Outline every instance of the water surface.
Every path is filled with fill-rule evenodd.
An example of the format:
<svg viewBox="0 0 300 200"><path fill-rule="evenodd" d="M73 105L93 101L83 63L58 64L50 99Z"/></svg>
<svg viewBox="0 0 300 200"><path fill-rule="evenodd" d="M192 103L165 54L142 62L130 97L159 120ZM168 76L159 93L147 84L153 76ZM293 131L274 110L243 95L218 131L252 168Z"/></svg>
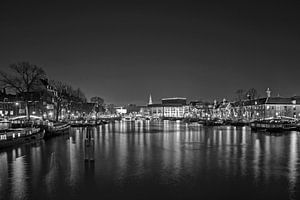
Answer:
<svg viewBox="0 0 300 200"><path fill-rule="evenodd" d="M299 133L294 132L281 136L272 136L251 132L249 128L219 127L207 128L196 124L190 125L180 123L163 121L165 122L118 122L90 129L72 128L69 136L57 137L49 140L0 151L0 199L119 199L123 198L138 199L227 199L295 199L300 198L299 172ZM85 162L84 159L87 155L84 142L88 131L93 133L95 142L94 156L95 162Z"/></svg>

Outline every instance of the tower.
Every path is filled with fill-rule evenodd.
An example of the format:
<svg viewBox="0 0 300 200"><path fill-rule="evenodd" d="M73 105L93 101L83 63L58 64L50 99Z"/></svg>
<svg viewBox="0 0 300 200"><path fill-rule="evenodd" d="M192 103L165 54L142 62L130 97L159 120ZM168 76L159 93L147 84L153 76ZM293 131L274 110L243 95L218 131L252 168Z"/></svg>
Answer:
<svg viewBox="0 0 300 200"><path fill-rule="evenodd" d="M271 96L271 90L268 88L266 92L267 93L267 97L270 98Z"/></svg>
<svg viewBox="0 0 300 200"><path fill-rule="evenodd" d="M150 93L148 105L152 105L153 104L151 95Z"/></svg>

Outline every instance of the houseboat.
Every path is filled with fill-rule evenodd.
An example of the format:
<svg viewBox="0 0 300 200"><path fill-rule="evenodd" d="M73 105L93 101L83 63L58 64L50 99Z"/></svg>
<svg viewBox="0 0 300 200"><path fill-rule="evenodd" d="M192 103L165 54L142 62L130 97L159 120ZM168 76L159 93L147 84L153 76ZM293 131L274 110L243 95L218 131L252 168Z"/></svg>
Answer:
<svg viewBox="0 0 300 200"><path fill-rule="evenodd" d="M70 124L65 122L50 122L45 126L43 128L45 131L45 138L48 138L61 135L68 134L69 132Z"/></svg>
<svg viewBox="0 0 300 200"><path fill-rule="evenodd" d="M251 130L255 131L272 132L281 132L297 130L297 124L295 120L293 119L281 117L273 118L274 117L270 118L254 121L250 123Z"/></svg>
<svg viewBox="0 0 300 200"><path fill-rule="evenodd" d="M17 129L10 129L0 130L0 149L22 144L36 142L44 138L44 135L45 131L43 131L39 128L19 128Z"/></svg>

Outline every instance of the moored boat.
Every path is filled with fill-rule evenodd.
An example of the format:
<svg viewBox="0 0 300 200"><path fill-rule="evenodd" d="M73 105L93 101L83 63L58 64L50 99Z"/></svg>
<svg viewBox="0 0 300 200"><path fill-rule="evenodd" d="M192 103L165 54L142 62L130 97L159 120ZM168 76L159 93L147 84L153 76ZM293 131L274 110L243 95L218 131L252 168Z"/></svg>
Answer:
<svg viewBox="0 0 300 200"><path fill-rule="evenodd" d="M220 126L224 125L224 121L220 119L207 119L205 120L201 120L197 123L204 125L205 126Z"/></svg>
<svg viewBox="0 0 300 200"><path fill-rule="evenodd" d="M228 124L232 126L239 127L249 126L249 122L242 120L233 120L228 123Z"/></svg>
<svg viewBox="0 0 300 200"><path fill-rule="evenodd" d="M36 142L44 138L44 135L45 131L44 131L39 128L19 128L15 129L11 129L1 130L0 133L0 149L22 144Z"/></svg>
<svg viewBox="0 0 300 200"><path fill-rule="evenodd" d="M251 130L255 131L270 132L275 132L273 133L279 132L292 131L297 129L297 124L292 120L288 120L284 118L269 118L267 119L259 120L251 122L250 124Z"/></svg>
<svg viewBox="0 0 300 200"><path fill-rule="evenodd" d="M44 126L45 134L45 138L48 138L61 135L66 134L70 133L69 132L70 124L63 122L57 122L55 123L50 123L46 126Z"/></svg>

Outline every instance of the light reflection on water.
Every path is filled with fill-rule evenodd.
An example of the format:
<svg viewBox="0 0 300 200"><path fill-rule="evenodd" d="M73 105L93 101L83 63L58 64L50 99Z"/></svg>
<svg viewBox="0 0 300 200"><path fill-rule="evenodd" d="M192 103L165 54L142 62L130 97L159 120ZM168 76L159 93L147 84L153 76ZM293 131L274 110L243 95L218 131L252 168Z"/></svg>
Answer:
<svg viewBox="0 0 300 200"><path fill-rule="evenodd" d="M0 199L41 199L42 195L46 199L81 199L90 195L96 195L96 197L111 198L130 197L134 199L157 198L158 193L160 198L185 198L200 197L208 199L261 199L265 198L282 199L297 199L299 195L299 133L293 132L284 136L270 136L251 132L248 128L220 127L205 127L195 124L190 125L168 121L158 122L140 121L142 122L117 122L92 129L95 141L94 162L89 163L84 162L85 152L84 140L88 130L83 128L72 129L69 136L59 137L31 145L25 145L0 152Z"/></svg>

